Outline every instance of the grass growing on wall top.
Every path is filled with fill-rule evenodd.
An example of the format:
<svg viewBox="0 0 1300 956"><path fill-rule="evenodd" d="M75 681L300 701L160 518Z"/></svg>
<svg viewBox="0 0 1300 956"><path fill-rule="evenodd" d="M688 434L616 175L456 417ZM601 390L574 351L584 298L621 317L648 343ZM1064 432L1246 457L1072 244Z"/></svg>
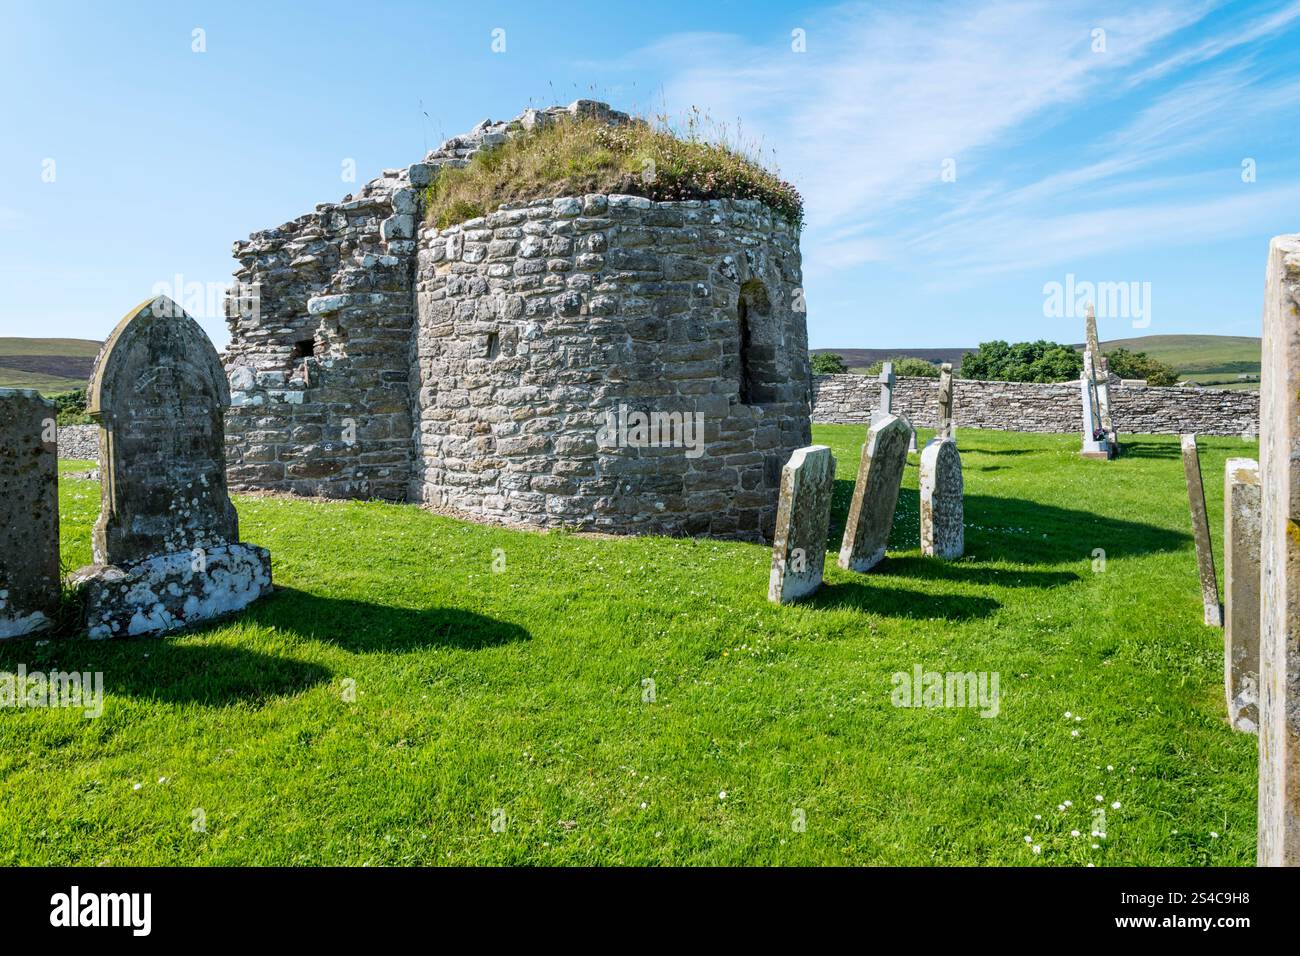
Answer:
<svg viewBox="0 0 1300 956"><path fill-rule="evenodd" d="M704 140L697 114L688 121L686 135L678 136L662 123L651 124L639 119L616 127L591 117L562 118L531 131L517 130L506 143L477 153L465 168L444 167L426 191L426 222L441 228L484 215L506 202L595 193L624 193L660 201L724 199L759 199L798 228L802 222L802 200L796 188L731 145Z"/></svg>
<svg viewBox="0 0 1300 956"><path fill-rule="evenodd" d="M93 642L86 639L0 642L0 669L102 671L107 692L103 716L87 720L79 711L0 708L0 864L773 864L1252 865L1255 858L1256 738L1228 728L1222 681L1223 631L1204 627L1178 437L1124 436L1125 456L1110 463L1080 460L1077 436L961 430L968 557L946 564L918 553L917 456L910 456L888 558L868 575L844 572L828 554L826 587L808 601L782 608L766 601L771 548L737 542L544 534L464 523L407 505L237 497L242 537L271 549L277 593L238 616L174 638ZM892 707L892 674L914 669L999 673L1001 701L996 718L972 710ZM87 563L100 490L93 481L61 480L63 560L71 568ZM865 427L816 425L813 440L831 445L838 461L829 548L839 545ZM1256 451L1236 437L1200 441L1211 528L1222 529L1223 460ZM1092 839L1093 810L1104 809L1106 838Z"/></svg>

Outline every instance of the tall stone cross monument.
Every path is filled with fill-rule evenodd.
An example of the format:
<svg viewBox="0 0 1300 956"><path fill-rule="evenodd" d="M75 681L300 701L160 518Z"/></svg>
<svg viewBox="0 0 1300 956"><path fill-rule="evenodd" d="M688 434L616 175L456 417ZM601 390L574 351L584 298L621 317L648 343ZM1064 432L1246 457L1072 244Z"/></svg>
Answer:
<svg viewBox="0 0 1300 956"><path fill-rule="evenodd" d="M937 427L937 438L945 439L954 437L954 417L953 376L951 363L942 363L940 368Z"/></svg>
<svg viewBox="0 0 1300 956"><path fill-rule="evenodd" d="M1088 458L1110 459L1118 453L1117 437L1110 412L1108 382L1109 369L1099 346L1094 306L1089 304L1086 315L1086 343L1083 358L1083 372L1081 380L1081 394L1083 427L1081 455Z"/></svg>
<svg viewBox="0 0 1300 956"><path fill-rule="evenodd" d="M878 377L880 388L878 405L872 412L870 423L874 425L892 414L892 402L895 379L892 362L884 361Z"/></svg>

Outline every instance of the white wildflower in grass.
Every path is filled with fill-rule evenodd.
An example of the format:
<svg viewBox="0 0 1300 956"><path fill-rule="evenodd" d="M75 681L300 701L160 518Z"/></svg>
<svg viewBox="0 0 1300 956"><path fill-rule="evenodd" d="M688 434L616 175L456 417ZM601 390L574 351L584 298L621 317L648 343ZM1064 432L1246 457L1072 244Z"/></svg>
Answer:
<svg viewBox="0 0 1300 956"><path fill-rule="evenodd" d="M1214 831L1210 831L1210 835L1212 839L1217 839L1219 838L1219 834Z"/></svg>
<svg viewBox="0 0 1300 956"><path fill-rule="evenodd" d="M1104 798L1102 795L1098 794L1094 798L1096 802L1103 802Z"/></svg>
<svg viewBox="0 0 1300 956"><path fill-rule="evenodd" d="M1027 834L1024 838L1025 843L1030 844L1032 844L1032 836L1028 835Z"/></svg>
<svg viewBox="0 0 1300 956"><path fill-rule="evenodd" d="M1080 836L1080 831L1077 829L1073 829L1070 835L1076 838Z"/></svg>
<svg viewBox="0 0 1300 956"><path fill-rule="evenodd" d="M1095 867L1095 863L1090 862L1085 865L1088 867Z"/></svg>
<svg viewBox="0 0 1300 956"><path fill-rule="evenodd" d="M1064 715L1064 718L1068 720L1072 717L1072 716L1071 712L1066 711Z"/></svg>
<svg viewBox="0 0 1300 956"><path fill-rule="evenodd" d="M1109 772L1113 772L1114 768L1113 765L1107 765L1106 770Z"/></svg>
<svg viewBox="0 0 1300 956"><path fill-rule="evenodd" d="M1091 844L1091 848L1095 850L1100 848L1100 845L1096 843Z"/></svg>
<svg viewBox="0 0 1300 956"><path fill-rule="evenodd" d="M1079 736L1079 732L1077 729L1071 731L1071 736L1076 738Z"/></svg>
<svg viewBox="0 0 1300 956"><path fill-rule="evenodd" d="M1032 852L1037 855L1042 853L1042 849L1040 845L1034 845L1032 848Z"/></svg>
<svg viewBox="0 0 1300 956"><path fill-rule="evenodd" d="M132 787L133 791L138 791L142 788L142 784L138 783L134 783Z"/></svg>
<svg viewBox="0 0 1300 956"><path fill-rule="evenodd" d="M720 801L725 801L727 798L727 792L724 790L719 793L718 797Z"/></svg>
<svg viewBox="0 0 1300 956"><path fill-rule="evenodd" d="M1079 716L1075 716L1074 720L1077 722L1081 722L1083 717Z"/></svg>
<svg viewBox="0 0 1300 956"><path fill-rule="evenodd" d="M1035 820L1040 820L1042 819L1042 815L1040 814L1035 814L1034 817Z"/></svg>
<svg viewBox="0 0 1300 956"><path fill-rule="evenodd" d="M1072 804L1073 805L1071 800L1065 800L1064 802L1064 806L1067 807L1072 807Z"/></svg>
<svg viewBox="0 0 1300 956"><path fill-rule="evenodd" d="M1115 801L1111 803L1111 808L1116 810L1121 808L1121 804L1120 801Z"/></svg>
<svg viewBox="0 0 1300 956"><path fill-rule="evenodd" d="M1065 805L1063 804L1058 804L1058 808L1057 806L1058 811L1062 811L1062 813L1065 809Z"/></svg>

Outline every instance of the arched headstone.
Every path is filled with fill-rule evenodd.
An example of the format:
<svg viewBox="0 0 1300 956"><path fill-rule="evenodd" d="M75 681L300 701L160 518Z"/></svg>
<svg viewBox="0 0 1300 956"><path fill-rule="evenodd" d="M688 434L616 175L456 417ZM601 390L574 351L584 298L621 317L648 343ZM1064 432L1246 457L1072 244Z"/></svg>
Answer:
<svg viewBox="0 0 1300 956"><path fill-rule="evenodd" d="M96 360L88 397L88 412L100 425L101 513L93 531L94 565L77 572L72 581L84 591L88 632L94 638L167 632L238 610L272 589L269 554L265 549L239 542L237 515L228 495L225 470L224 411L230 405L229 387L217 353L201 327L168 297L157 297L137 306L114 330Z"/></svg>
<svg viewBox="0 0 1300 956"><path fill-rule="evenodd" d="M228 382L215 349L201 327L168 297L159 297L141 304L124 318L110 336L97 359L87 398L87 412L101 425L100 462L102 509L93 533L93 555L98 564L127 564L158 554L208 548L238 541L237 516L226 489L223 411L230 405Z"/></svg>

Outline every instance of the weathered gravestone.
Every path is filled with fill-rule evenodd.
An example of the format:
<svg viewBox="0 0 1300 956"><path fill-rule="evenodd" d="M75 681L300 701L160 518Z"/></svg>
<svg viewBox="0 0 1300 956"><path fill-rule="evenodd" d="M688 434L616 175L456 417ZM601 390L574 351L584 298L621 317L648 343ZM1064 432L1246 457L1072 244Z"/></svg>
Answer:
<svg viewBox="0 0 1300 956"><path fill-rule="evenodd" d="M1261 482L1261 576L1259 794L1257 860L1260 865L1300 867L1300 235L1276 236L1270 244L1264 309L1261 384L1260 476Z"/></svg>
<svg viewBox="0 0 1300 956"><path fill-rule="evenodd" d="M1234 728L1248 733L1258 730L1258 698L1260 603L1260 488L1258 464L1252 459L1234 458L1226 461L1224 497L1224 580L1225 684L1229 721Z"/></svg>
<svg viewBox="0 0 1300 956"><path fill-rule="evenodd" d="M779 507L777 517L768 597L772 602L785 603L814 592L822 584L835 471L835 460L828 446L815 445L795 450L782 471Z"/></svg>
<svg viewBox="0 0 1300 956"><path fill-rule="evenodd" d="M224 410L229 404L228 383L214 347L200 327L171 300L162 296L138 306L117 326L97 358L88 395L88 412L100 425L101 512L91 537L95 564L76 573L74 582L85 589L87 624L91 638L165 632L240 609L271 589L270 553L260 547L239 543L237 516L228 495L225 475Z"/></svg>
<svg viewBox="0 0 1300 956"><path fill-rule="evenodd" d="M51 626L60 602L59 526L55 421L56 410L53 402L32 391L0 388L0 638L22 636Z"/></svg>
<svg viewBox="0 0 1300 956"><path fill-rule="evenodd" d="M952 368L951 363L942 363L940 367L938 398L937 437L941 439L955 438L954 414L954 394Z"/></svg>
<svg viewBox="0 0 1300 956"><path fill-rule="evenodd" d="M1219 599L1217 581L1198 452L1195 435L1182 435L1181 440L1181 449L1187 487L1198 569L1202 592L1204 612L1204 622L1207 626L1222 627L1222 610Z"/></svg>
<svg viewBox="0 0 1300 956"><path fill-rule="evenodd" d="M964 493L961 460L955 441L950 438L936 438L928 443L920 456L920 541L923 554L945 559L955 559L964 553Z"/></svg>
<svg viewBox="0 0 1300 956"><path fill-rule="evenodd" d="M912 430L907 420L889 414L880 421L870 426L867 439L863 446L848 518L840 550L838 562L841 568L858 571L867 571L884 557L887 541L891 530Z"/></svg>

